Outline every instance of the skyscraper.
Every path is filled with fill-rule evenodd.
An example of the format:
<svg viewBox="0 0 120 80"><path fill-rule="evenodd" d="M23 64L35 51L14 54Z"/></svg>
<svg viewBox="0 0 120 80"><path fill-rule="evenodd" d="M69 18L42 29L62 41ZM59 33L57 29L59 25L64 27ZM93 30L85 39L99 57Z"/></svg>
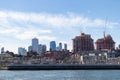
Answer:
<svg viewBox="0 0 120 80"><path fill-rule="evenodd" d="M32 47L34 52L38 52L38 39L37 38L33 38L32 41Z"/></svg>
<svg viewBox="0 0 120 80"><path fill-rule="evenodd" d="M56 49L56 42L55 41L51 41L50 44L50 51L55 51Z"/></svg>
<svg viewBox="0 0 120 80"><path fill-rule="evenodd" d="M42 45L42 53L45 53L47 48L46 45Z"/></svg>
<svg viewBox="0 0 120 80"><path fill-rule="evenodd" d="M41 55L46 52L46 45L39 44L38 39L37 38L33 38L32 41L32 46L31 44L28 48L28 52L33 51L33 52L37 52L37 54Z"/></svg>
<svg viewBox="0 0 120 80"><path fill-rule="evenodd" d="M64 50L67 50L67 44L64 44Z"/></svg>
<svg viewBox="0 0 120 80"><path fill-rule="evenodd" d="M26 55L27 51L25 48L19 47L18 50L18 54L21 55Z"/></svg>
<svg viewBox="0 0 120 80"><path fill-rule="evenodd" d="M62 43L59 43L59 50L62 51Z"/></svg>
<svg viewBox="0 0 120 80"><path fill-rule="evenodd" d="M42 53L42 45L40 43L38 46L38 51L37 51L40 56Z"/></svg>
<svg viewBox="0 0 120 80"><path fill-rule="evenodd" d="M31 46L28 47L28 52L32 51L33 49L33 47Z"/></svg>
<svg viewBox="0 0 120 80"><path fill-rule="evenodd" d="M91 39L91 35L82 33L81 34L80 36L76 36L73 40L73 52L77 53L79 51L90 51L94 50L94 43L92 37Z"/></svg>
<svg viewBox="0 0 120 80"><path fill-rule="evenodd" d="M4 47L1 48L1 53L4 53Z"/></svg>

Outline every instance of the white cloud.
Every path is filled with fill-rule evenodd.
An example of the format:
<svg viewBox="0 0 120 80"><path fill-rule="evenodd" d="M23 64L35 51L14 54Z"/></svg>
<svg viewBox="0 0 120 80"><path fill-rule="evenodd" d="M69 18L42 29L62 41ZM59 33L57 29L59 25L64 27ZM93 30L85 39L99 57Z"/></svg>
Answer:
<svg viewBox="0 0 120 80"><path fill-rule="evenodd" d="M41 35L36 37L41 41L45 40L50 41L56 40L56 37L45 35Z"/></svg>
<svg viewBox="0 0 120 80"><path fill-rule="evenodd" d="M31 30L33 29L29 29L25 31L22 32L24 33L17 33L16 36L17 38L22 40L26 39L30 39L34 37L35 37L39 38L39 36L41 40L47 40L51 38L53 38L48 35L49 36L42 36L41 38L40 34L43 34L44 35L44 33L51 33L51 31L49 30L39 30L35 29Z"/></svg>
<svg viewBox="0 0 120 80"><path fill-rule="evenodd" d="M38 24L51 26L56 27L65 27L76 26L80 26L82 24L84 26L86 26L91 27L89 26L95 27L100 26L104 26L105 22L105 20L99 19L90 19L86 17L81 16L77 14L72 13L64 14L55 14L39 13L30 13L20 12L4 11L0 11L0 18L2 18L2 20L6 20L6 23L9 22L10 19L16 22L17 20L19 23L19 20L22 24L22 22L29 23L27 22L32 23L36 23ZM120 23L114 22L109 22L108 27L111 26L115 26Z"/></svg>
<svg viewBox="0 0 120 80"><path fill-rule="evenodd" d="M45 35L46 34L50 34L53 32L50 30L45 29L47 30L44 29L36 28L29 27L31 28L22 28L18 27L14 27L12 28L0 28L0 34L3 34L15 37L18 39L22 40L26 39L30 39L34 37L41 35L39 34ZM47 36L51 38L49 35ZM45 38L44 37L44 39L45 39Z"/></svg>
<svg viewBox="0 0 120 80"><path fill-rule="evenodd" d="M73 35L73 28L74 26L77 30L80 27L86 28L87 27L104 27L105 25L105 20L99 19L100 18L93 19L82 16L78 14L72 13L61 14L57 14L39 13L34 13L22 12L6 11L2 10L1 12L0 10L0 34L4 34L7 35L12 36L11 38L12 40L12 37L22 40L30 39L34 37L37 37L41 42L48 41L48 45L49 43L49 41L56 40L57 40L57 42L67 43L68 45L68 49L72 49L72 44L71 40L66 39L65 37L65 39L61 36L67 37L68 35L68 33L64 34L65 29L69 29L65 31L70 33L69 34L69 35ZM107 22L107 28L110 28L115 27L120 25L118 22L114 22L111 21ZM59 31L62 36L58 35ZM55 29L56 31L56 33L54 33L54 31ZM6 43L7 45L9 44L7 43ZM59 36L54 36L57 35ZM53 28L54 30L52 30ZM58 30L58 34L57 32ZM59 29L60 28L62 29Z"/></svg>
<svg viewBox="0 0 120 80"><path fill-rule="evenodd" d="M8 34L14 33L18 32L14 29L6 29L4 30L0 30L0 34Z"/></svg>
<svg viewBox="0 0 120 80"><path fill-rule="evenodd" d="M71 13L63 14L55 14L39 13L32 13L22 12L6 11L0 11L0 34L6 34L11 35L19 39L29 39L35 36L40 37L43 39L51 40L56 38L53 36L50 37L49 34L53 32L52 31L48 29L44 29L43 25L44 26L46 26L53 27L54 29L58 27L62 28L66 27L69 28L74 26L75 27L104 27L105 23L105 21L101 19L92 19L78 15L78 14ZM107 25L107 27L113 27L119 25L119 23L115 22L109 22ZM40 36L40 34L48 34L48 36L44 35Z"/></svg>

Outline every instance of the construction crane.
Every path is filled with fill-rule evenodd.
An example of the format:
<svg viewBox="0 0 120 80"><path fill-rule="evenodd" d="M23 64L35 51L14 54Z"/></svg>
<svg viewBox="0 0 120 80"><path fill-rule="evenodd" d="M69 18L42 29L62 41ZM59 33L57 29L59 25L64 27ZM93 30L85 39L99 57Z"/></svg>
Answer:
<svg viewBox="0 0 120 80"><path fill-rule="evenodd" d="M106 16L105 24L104 33L103 31L104 39L104 49L107 49L106 37L106 32L107 22L107 18Z"/></svg>

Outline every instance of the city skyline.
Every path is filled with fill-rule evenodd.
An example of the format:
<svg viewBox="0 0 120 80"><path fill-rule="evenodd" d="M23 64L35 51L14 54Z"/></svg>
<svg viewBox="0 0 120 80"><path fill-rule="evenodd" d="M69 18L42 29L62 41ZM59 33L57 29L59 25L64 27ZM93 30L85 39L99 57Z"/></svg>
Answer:
<svg viewBox="0 0 120 80"><path fill-rule="evenodd" d="M120 38L119 31L120 33L119 26L120 26L119 5L120 1L115 1L111 0L107 1L101 0L98 1L94 0L90 1L86 0L59 0L61 1L55 0L50 0L52 1L44 0L25 0L27 1L21 0L18 1L14 0L10 0L12 1L6 0L7 1L2 0L1 2L0 0L0 47L5 47L5 50L9 50L14 52L17 53L17 52L18 47L23 47L27 48L31 43L31 39L35 37L39 38L39 43L42 44L46 44L47 46L48 51L49 49L49 43L50 41L54 41L68 44L67 48L72 51L72 40L75 36L79 36L81 32L88 34L91 34L91 36L94 40L94 43L98 38L102 38L104 34L103 35L103 31L106 31L106 34L110 34L113 38L113 39L116 43L116 48L120 42ZM107 18L107 23L106 20L106 16ZM106 28L105 25L105 21L106 23Z"/></svg>

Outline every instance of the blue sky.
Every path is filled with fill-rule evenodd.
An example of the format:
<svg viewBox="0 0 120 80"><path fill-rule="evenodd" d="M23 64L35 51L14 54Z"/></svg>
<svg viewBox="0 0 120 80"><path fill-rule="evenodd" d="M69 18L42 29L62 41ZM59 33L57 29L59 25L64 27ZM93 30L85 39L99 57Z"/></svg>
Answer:
<svg viewBox="0 0 120 80"><path fill-rule="evenodd" d="M106 35L109 34L113 37L113 39L116 43L116 48L120 42L120 34L119 36L120 28L120 1L118 0L1 0L0 3L0 47L5 47L5 50L9 50L14 52L17 53L17 52L18 47L24 47L27 49L28 46L31 45L31 39L35 37L39 38L39 43L42 44L46 44L49 50L49 42L53 40L54 40L58 43L60 42L69 44L68 45L68 49L72 50L72 39L76 36L80 35L80 32L83 32L87 34L91 34L91 36L96 42L96 39L104 37L103 36L103 32L105 29L105 21L107 16L106 33Z"/></svg>

